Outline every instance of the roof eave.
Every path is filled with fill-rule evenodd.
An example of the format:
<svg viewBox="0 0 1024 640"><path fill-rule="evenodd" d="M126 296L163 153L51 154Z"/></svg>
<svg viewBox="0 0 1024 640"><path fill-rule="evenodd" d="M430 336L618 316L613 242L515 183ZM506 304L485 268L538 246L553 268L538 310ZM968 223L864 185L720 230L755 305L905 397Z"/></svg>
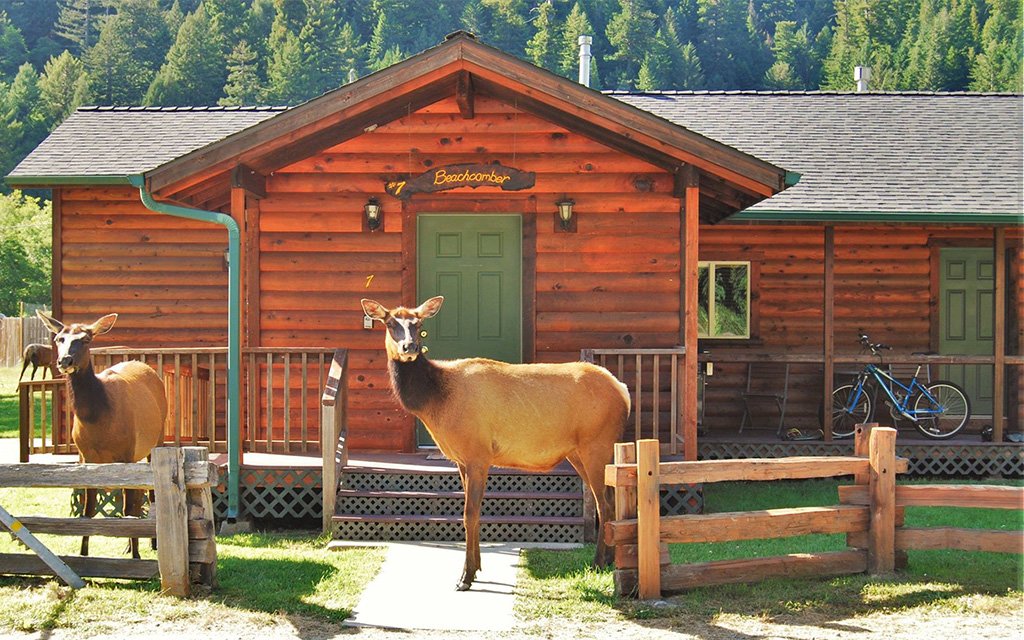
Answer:
<svg viewBox="0 0 1024 640"><path fill-rule="evenodd" d="M868 211L801 211L753 210L747 209L729 217L725 222L801 222L834 223L856 222L944 224L1019 225L1024 224L1024 214L1019 212L1005 213L927 212L900 211L894 212Z"/></svg>
<svg viewBox="0 0 1024 640"><path fill-rule="evenodd" d="M63 186L93 186L116 185L131 185L130 176L126 175L62 175L58 176L50 175L37 176L25 175L8 175L5 179L6 183L12 187L21 189L28 188L47 188Z"/></svg>

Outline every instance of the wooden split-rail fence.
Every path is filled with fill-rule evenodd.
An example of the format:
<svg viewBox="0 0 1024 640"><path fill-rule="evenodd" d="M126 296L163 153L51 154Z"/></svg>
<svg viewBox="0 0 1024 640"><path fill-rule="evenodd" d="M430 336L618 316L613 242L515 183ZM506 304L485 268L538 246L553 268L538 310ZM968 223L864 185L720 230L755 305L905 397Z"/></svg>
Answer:
<svg viewBox="0 0 1024 640"><path fill-rule="evenodd" d="M160 447L153 450L151 463L66 464L47 464L27 463L0 465L0 487L128 489L152 490L156 496L148 518L94 518L18 517L16 527L23 527L33 534L53 534L71 536L103 536L125 538L155 538L157 542L157 560L145 559L58 556L77 576L140 579L150 579L159 574L163 592L173 595L188 596L193 584L215 587L217 558L211 489L218 481L217 466L209 462L207 449L203 447ZM24 553L2 553L0 557L0 573L16 575L55 575L55 571L37 555Z"/></svg>
<svg viewBox="0 0 1024 640"><path fill-rule="evenodd" d="M615 463L606 467L606 484L615 488L615 521L606 524L605 541L615 545L615 587L619 596L637 595L642 600L660 598L663 592L677 592L701 586L758 581L771 577L832 576L867 572L874 575L892 573L910 549L951 549L1021 553L1024 548L1024 532L947 528L912 529L902 527L904 506L943 506L1021 509L1024 504L1024 487L972 485L944 485L896 486L895 475L907 472L907 460L895 457L896 430L871 424L856 427L854 456L803 457L660 463L658 440L648 440L616 445ZM693 485L727 481L764 481L836 477L853 475L854 485L839 487L839 505L663 517L659 515L661 485ZM847 550L687 564L670 564L667 544L721 542L833 533L847 533Z"/></svg>

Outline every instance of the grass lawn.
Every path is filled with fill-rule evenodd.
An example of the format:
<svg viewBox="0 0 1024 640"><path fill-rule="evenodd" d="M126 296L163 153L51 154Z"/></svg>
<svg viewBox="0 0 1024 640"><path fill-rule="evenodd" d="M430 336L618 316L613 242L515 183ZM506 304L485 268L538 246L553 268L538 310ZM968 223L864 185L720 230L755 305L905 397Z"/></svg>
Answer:
<svg viewBox="0 0 1024 640"><path fill-rule="evenodd" d="M0 438L10 437L17 438L19 434L19 414L18 377L20 373L20 366L18 367L0 367ZM26 379L31 373L31 366L26 372ZM35 378L39 379L39 371Z"/></svg>

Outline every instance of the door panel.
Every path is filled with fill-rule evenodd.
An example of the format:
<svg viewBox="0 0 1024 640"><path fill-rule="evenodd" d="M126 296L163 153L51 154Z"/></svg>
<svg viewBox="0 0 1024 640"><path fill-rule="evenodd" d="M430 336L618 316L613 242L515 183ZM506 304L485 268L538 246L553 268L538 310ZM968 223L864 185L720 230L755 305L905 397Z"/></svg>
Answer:
<svg viewBox="0 0 1024 640"><path fill-rule="evenodd" d="M417 284L419 301L442 294L445 301L438 315L423 324L428 336L424 340L432 359L449 359L467 357L483 357L515 363L522 361L522 218L518 215L466 215L424 214L417 217ZM417 423L417 441L420 446L434 445L424 427Z"/></svg>
<svg viewBox="0 0 1024 640"><path fill-rule="evenodd" d="M940 272L940 352L944 355L992 355L994 347L994 270L993 258L991 249L961 248L946 248L941 250ZM940 376L962 385L970 398L973 414L991 414L993 397L993 368L989 365L955 365L941 367Z"/></svg>

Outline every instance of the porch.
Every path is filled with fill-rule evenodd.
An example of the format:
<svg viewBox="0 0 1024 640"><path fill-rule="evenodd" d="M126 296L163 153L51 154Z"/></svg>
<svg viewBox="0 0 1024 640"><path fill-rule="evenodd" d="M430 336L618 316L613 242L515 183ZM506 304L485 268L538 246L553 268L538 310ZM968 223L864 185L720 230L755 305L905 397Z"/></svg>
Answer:
<svg viewBox="0 0 1024 640"><path fill-rule="evenodd" d="M461 494L456 467L433 451L383 454L349 450L347 442L348 351L341 349L244 349L241 418L235 457L226 425L225 349L96 349L94 353L98 370L124 359L143 359L162 375L171 408L165 430L165 443L209 447L212 459L227 471L213 495L219 517L227 513L232 490L236 493L241 515L258 520L317 519L337 535L352 539L461 539ZM826 429L818 440L780 440L773 415L769 426L757 415L752 425L740 430L736 376L750 362L777 361L793 366L793 407L782 430L820 427L807 405L821 397L821 358L809 355L702 354L697 414L701 427L695 454L700 459L852 454L852 440L831 440ZM584 540L594 533L586 527L592 507L584 498L582 484L565 463L547 475L495 469L489 490L485 534L496 539L523 539L560 542ZM608 368L630 387L633 407L623 439L659 438L669 458L681 459L687 439L683 433L682 348L669 349L585 350L581 356ZM1024 477L1024 445L983 441L976 429L949 441L927 440L911 428L900 431L896 453L910 461L910 474L930 476ZM38 454L77 455L70 439L71 417L63 379L21 382L21 461ZM700 494L682 486L677 492L663 494L663 508L670 513L701 508ZM892 357L892 361L943 364L963 357ZM843 356L834 360L852 367L866 359ZM337 488L324 494L325 485Z"/></svg>

